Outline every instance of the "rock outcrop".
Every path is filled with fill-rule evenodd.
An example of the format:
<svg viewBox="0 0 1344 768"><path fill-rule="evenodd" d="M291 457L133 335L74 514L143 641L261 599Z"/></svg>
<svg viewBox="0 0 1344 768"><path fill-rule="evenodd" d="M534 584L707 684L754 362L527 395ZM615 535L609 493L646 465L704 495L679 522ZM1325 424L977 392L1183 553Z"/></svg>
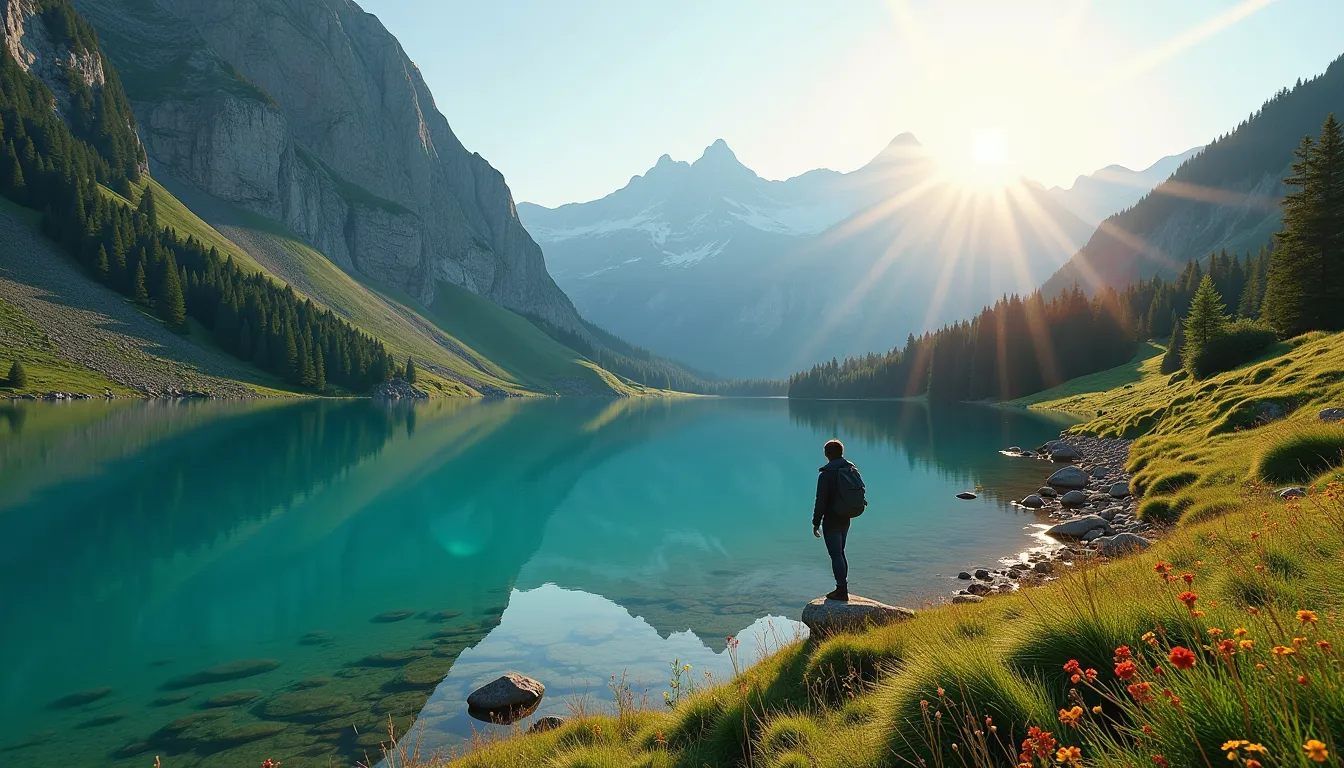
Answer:
<svg viewBox="0 0 1344 768"><path fill-rule="evenodd" d="M815 635L822 635L849 629L857 629L866 626L892 623L913 617L914 613L908 609L889 605L863 597L851 595L846 603L820 597L808 603L802 611L801 622Z"/></svg>
<svg viewBox="0 0 1344 768"><path fill-rule="evenodd" d="M434 299L438 280L458 285L506 307L584 334L576 311L546 271L541 252L519 222L511 194L501 174L457 141L417 69L382 23L349 0L157 0L76 0L77 7L96 25L127 87L154 173L168 173L211 195L281 222L345 270L368 275L429 305Z"/></svg>

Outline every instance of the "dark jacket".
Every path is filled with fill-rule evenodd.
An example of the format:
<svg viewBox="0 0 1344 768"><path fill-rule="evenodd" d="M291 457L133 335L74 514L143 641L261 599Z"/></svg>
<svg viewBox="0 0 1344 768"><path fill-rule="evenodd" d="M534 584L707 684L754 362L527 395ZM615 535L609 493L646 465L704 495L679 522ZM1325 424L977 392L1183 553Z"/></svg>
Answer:
<svg viewBox="0 0 1344 768"><path fill-rule="evenodd" d="M838 470L852 465L844 457L830 461L819 469L816 498L812 522L815 529L824 521L828 527L839 529L849 528L850 520L847 516L837 515L834 510L838 494Z"/></svg>

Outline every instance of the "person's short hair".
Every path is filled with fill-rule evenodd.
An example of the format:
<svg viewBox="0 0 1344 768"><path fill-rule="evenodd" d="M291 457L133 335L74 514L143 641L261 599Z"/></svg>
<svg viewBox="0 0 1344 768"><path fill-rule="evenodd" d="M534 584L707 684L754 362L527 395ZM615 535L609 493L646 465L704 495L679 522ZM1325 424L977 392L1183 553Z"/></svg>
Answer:
<svg viewBox="0 0 1344 768"><path fill-rule="evenodd" d="M833 439L825 443L824 448L824 454L829 459L835 459L842 458L844 453L844 446L839 440Z"/></svg>

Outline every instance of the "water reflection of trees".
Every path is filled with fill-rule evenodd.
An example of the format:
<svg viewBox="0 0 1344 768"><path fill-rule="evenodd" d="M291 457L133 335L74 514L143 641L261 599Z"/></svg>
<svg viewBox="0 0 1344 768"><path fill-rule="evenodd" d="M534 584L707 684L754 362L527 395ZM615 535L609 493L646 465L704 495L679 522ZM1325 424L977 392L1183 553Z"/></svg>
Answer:
<svg viewBox="0 0 1344 768"><path fill-rule="evenodd" d="M919 466L931 469L943 477L965 484L980 482L992 487L993 479L1002 475L1006 465L998 451L1013 444L1029 443L1033 446L1074 422L1072 418L1064 415L972 404L931 404L921 401L831 401L790 399L788 403L790 418L823 434L855 436L866 445L889 444L904 453L912 467Z"/></svg>

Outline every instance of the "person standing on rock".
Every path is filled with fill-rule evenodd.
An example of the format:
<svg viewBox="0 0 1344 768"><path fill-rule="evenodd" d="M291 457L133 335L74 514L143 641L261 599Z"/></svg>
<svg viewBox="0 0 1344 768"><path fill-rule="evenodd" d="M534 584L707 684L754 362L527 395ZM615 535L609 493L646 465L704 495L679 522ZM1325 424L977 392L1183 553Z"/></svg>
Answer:
<svg viewBox="0 0 1344 768"><path fill-rule="evenodd" d="M845 550L847 536L852 519L862 514L866 507L865 488L857 467L844 458L844 446L839 440L832 439L824 444L823 451L828 463L820 467L812 522L814 537L823 538L831 560L836 589L825 596L831 600L848 601L848 566Z"/></svg>

